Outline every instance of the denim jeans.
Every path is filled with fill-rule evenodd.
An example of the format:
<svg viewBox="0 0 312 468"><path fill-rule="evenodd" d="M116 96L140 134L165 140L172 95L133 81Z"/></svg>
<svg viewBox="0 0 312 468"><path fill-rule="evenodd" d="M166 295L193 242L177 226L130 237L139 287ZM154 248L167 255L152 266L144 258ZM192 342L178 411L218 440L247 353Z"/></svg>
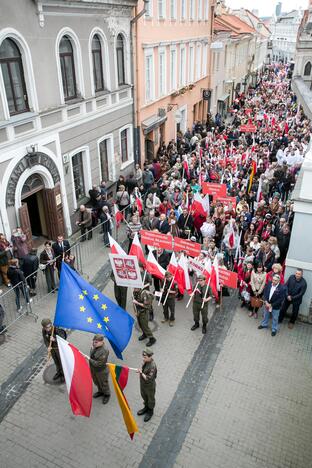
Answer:
<svg viewBox="0 0 312 468"><path fill-rule="evenodd" d="M23 284L14 288L15 294L16 304L18 311L21 307L20 302L20 294L22 294L23 295L25 299L27 304L29 304L29 295L27 286L26 286Z"/></svg>
<svg viewBox="0 0 312 468"><path fill-rule="evenodd" d="M272 315L272 331L278 332L278 321L280 310L281 309L272 309L272 311L270 313L264 306L263 319L261 325L266 328L268 327L270 318L270 315Z"/></svg>

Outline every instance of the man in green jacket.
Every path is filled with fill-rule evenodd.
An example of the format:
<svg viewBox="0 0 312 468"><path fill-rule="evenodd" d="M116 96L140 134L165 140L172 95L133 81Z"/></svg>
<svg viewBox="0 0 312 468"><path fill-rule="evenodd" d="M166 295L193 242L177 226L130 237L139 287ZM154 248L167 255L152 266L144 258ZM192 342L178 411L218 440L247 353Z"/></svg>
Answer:
<svg viewBox="0 0 312 468"><path fill-rule="evenodd" d="M95 385L97 386L98 390L93 396L93 398L103 397L103 404L107 404L110 398L110 389L108 379L109 371L106 365L109 353L109 352L105 345L103 335L99 334L96 334L93 339L93 345L90 352L90 357L89 362L92 378Z"/></svg>
<svg viewBox="0 0 312 468"><path fill-rule="evenodd" d="M143 363L142 368L136 370L140 376L140 390L141 394L144 404L143 408L136 413L139 415L145 414L144 421L145 422L149 421L153 415L155 404L156 381L157 373L157 367L153 359L153 352L150 348L143 351Z"/></svg>

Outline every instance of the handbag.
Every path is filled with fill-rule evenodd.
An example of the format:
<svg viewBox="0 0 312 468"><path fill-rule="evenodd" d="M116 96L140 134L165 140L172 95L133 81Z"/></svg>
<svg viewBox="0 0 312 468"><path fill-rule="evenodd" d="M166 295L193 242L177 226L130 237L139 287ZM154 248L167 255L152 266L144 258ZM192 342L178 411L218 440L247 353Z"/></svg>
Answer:
<svg viewBox="0 0 312 468"><path fill-rule="evenodd" d="M241 295L243 299L246 303L250 302L250 293L248 291L244 290L241 293Z"/></svg>
<svg viewBox="0 0 312 468"><path fill-rule="evenodd" d="M251 307L254 308L261 308L263 304L263 300L261 298L253 296L252 298L251 296Z"/></svg>

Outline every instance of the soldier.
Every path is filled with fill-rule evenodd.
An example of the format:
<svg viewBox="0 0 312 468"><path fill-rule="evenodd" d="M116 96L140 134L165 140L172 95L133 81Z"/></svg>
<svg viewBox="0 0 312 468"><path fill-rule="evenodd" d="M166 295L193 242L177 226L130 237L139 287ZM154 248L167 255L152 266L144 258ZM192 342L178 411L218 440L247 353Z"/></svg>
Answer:
<svg viewBox="0 0 312 468"><path fill-rule="evenodd" d="M111 279L113 280L114 284L114 292L115 298L117 303L121 308L126 309L127 301L127 287L122 286L118 286L115 280L114 272L112 272L111 275Z"/></svg>
<svg viewBox="0 0 312 468"><path fill-rule="evenodd" d="M56 373L53 378L54 382L60 378L60 382L64 382L64 377L60 355L59 353L57 341L55 337L57 335L66 340L67 336L66 331L60 328L54 327L54 332L52 337L52 331L53 327L51 319L46 318L41 320L42 330L42 334L44 343L48 349L51 342L51 355L56 367Z"/></svg>
<svg viewBox="0 0 312 468"><path fill-rule="evenodd" d="M161 303L163 304L164 319L160 320L163 324L169 320L169 326L173 328L175 317L175 298L178 291L176 283L172 282L173 276L168 270L165 274L165 278L162 289ZM169 315L169 310L170 312L170 318Z"/></svg>
<svg viewBox="0 0 312 468"><path fill-rule="evenodd" d="M136 413L139 415L145 414L144 421L145 422L149 421L152 418L155 405L156 380L157 374L157 368L155 363L152 357L153 355L153 351L149 349L143 351L143 364L141 369L137 369L137 371L140 375L140 391L143 399L144 407Z"/></svg>
<svg viewBox="0 0 312 468"><path fill-rule="evenodd" d="M145 289L149 292L150 292L150 288L152 285L153 280L151 275L146 271L142 265L140 265L140 271L142 276L143 274L144 284L144 289ZM154 315L153 304L151 300L151 306L149 312L149 321L153 321L154 319Z"/></svg>
<svg viewBox="0 0 312 468"><path fill-rule="evenodd" d="M148 323L149 315L152 304L153 297L150 292L148 292L145 288L139 289L141 288L134 288L133 297L133 303L135 307L138 323L142 331L142 335L139 338L139 342L149 337L149 341L146 344L148 347L153 345L156 341L149 327Z"/></svg>
<svg viewBox="0 0 312 468"><path fill-rule="evenodd" d="M198 284L196 288L193 293L194 294L193 305L193 310L194 324L191 328L192 331L196 330L199 326L200 314L201 312L203 325L202 328L202 333L205 334L208 321L208 303L211 299L211 291L209 286L206 296L206 299L204 299L207 287L206 284L206 278L202 275L198 275ZM202 306L204 300L204 306Z"/></svg>
<svg viewBox="0 0 312 468"><path fill-rule="evenodd" d="M93 339L93 346L90 351L90 357L89 362L92 378L95 385L97 386L98 390L97 392L93 394L93 398L98 398L103 396L103 404L107 404L110 398L110 389L108 379L109 371L106 365L109 353L109 352L104 343L104 336L100 334L96 334Z"/></svg>

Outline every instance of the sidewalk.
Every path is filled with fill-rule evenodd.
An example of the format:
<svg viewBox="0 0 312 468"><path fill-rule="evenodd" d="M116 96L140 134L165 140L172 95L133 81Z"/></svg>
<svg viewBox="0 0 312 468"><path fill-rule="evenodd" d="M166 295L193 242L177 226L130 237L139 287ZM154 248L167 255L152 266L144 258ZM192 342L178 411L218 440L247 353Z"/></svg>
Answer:
<svg viewBox="0 0 312 468"><path fill-rule="evenodd" d="M267 468L307 468L311 466L312 450L310 439L312 413L311 388L311 346L312 327L299 323L291 332L285 324L277 337L272 338L268 330L257 330L258 321L248 318L244 310L236 308L236 298L226 298L224 310L216 312L209 324L207 335L203 337L200 330L191 333L192 314L190 309L185 310L186 300L177 304L175 328L160 323L162 309L155 306L157 327L155 334L158 342L153 346L158 370L155 416L145 425L140 417L136 417L141 432L131 441L125 429L120 410L114 394L106 407L95 399L90 419L74 417L71 413L65 386L51 386L44 384L41 373L36 376L25 392L1 423L1 460L3 468L30 467L98 467L144 467ZM143 344L136 340L140 333L135 328L131 342L124 354L125 364L135 367L140 366ZM137 374L131 372L125 392L134 415L142 405ZM71 342L87 354L90 347L92 335L75 331L70 337ZM112 298L112 286L110 282L103 292ZM110 361L117 362L115 356L110 351ZM131 300L128 296L128 311L132 310Z"/></svg>

